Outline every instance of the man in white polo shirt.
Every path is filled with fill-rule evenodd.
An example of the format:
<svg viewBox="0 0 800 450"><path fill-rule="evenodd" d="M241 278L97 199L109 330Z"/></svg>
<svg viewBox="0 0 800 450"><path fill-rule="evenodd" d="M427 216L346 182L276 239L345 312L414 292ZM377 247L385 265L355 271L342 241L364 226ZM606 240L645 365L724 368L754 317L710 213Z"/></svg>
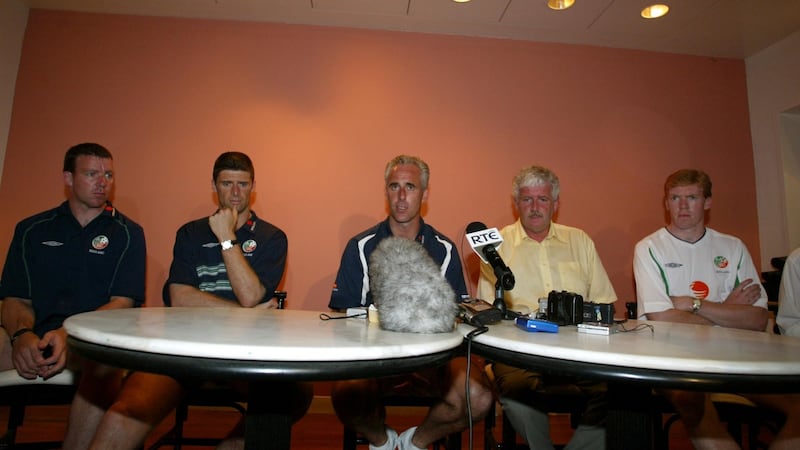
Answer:
<svg viewBox="0 0 800 450"><path fill-rule="evenodd" d="M707 174L699 170L683 169L669 175L664 186L664 203L670 219L668 225L641 240L635 247L634 270L640 319L729 327L758 331L766 331L768 324L767 298L750 255L742 241L736 237L718 232L705 226L706 214L712 203L711 180ZM714 448L727 449L739 448L719 420L708 394L700 392L668 391L664 393L672 402L685 424L695 448L702 449ZM800 404L794 396L747 395L756 403L787 413L786 423L769 448L800 448Z"/></svg>

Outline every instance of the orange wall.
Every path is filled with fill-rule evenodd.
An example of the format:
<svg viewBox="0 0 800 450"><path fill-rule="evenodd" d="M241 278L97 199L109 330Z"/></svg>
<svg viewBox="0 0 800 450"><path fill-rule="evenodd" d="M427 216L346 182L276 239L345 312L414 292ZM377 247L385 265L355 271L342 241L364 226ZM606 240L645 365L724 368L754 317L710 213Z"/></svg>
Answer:
<svg viewBox="0 0 800 450"><path fill-rule="evenodd" d="M32 10L24 43L0 196L0 253L4 255L17 220L61 202L63 153L70 145L84 141L100 141L114 152L117 177L115 205L144 226L148 244L148 305L160 304L160 290L167 276L175 230L184 222L214 212L210 166L221 151L232 149L248 152L256 164L257 192L253 209L289 234L289 261L283 287L289 291L289 308L324 309L346 239L385 217L382 174L385 161L402 152L421 155L433 167L426 220L458 242L473 277L477 272L477 259L462 242L464 226L475 219L497 228L514 220L509 181L521 166L536 163L553 168L563 181L559 222L585 229L594 239L622 303L634 298L631 261L634 243L664 223L660 188L667 173L688 165L708 170L714 181L715 197L711 226L742 237L754 255L759 255L754 176L743 61L516 41L302 26L100 15Z"/></svg>

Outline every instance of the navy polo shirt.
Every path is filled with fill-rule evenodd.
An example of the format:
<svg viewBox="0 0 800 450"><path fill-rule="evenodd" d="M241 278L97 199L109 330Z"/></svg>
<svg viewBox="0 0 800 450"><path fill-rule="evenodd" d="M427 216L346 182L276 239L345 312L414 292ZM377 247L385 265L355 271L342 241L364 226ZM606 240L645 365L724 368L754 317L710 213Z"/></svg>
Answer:
<svg viewBox="0 0 800 450"><path fill-rule="evenodd" d="M168 286L173 283L184 284L232 301L237 301L230 283L222 255L221 245L210 227L208 216L185 224L177 232L173 252L173 260L168 277L163 290L164 305L172 306ZM266 295L262 302L270 300L282 277L285 267L288 244L286 234L275 226L257 217L252 210L251 215L247 222L236 231L236 238L246 259L266 290Z"/></svg>
<svg viewBox="0 0 800 450"><path fill-rule="evenodd" d="M329 304L329 308L338 310L353 307L367 306L373 303L369 285L368 262L371 254L381 240L392 235L388 218L377 225L357 235L350 240L344 250ZM451 240L420 219L420 231L415 240L422 244L434 261L440 265L445 277L460 300L468 296L459 255L456 247Z"/></svg>
<svg viewBox="0 0 800 450"><path fill-rule="evenodd" d="M143 228L120 213L109 203L101 214L83 228L71 213L68 201L55 208L18 222L8 253L0 283L0 298L15 297L31 300L35 316L34 332L40 336L49 331L59 328L67 317L78 313L95 310L115 296L132 298L137 306L143 303L145 295L145 274L146 252Z"/></svg>

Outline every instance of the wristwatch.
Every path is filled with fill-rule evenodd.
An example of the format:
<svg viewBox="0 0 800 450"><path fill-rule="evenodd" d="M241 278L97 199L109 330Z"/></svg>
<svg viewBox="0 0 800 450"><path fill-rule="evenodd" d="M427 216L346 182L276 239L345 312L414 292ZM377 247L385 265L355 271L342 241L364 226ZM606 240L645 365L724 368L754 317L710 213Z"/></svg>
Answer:
<svg viewBox="0 0 800 450"><path fill-rule="evenodd" d="M232 248L239 243L238 242L237 240L225 240L220 243L221 247L223 251L228 250Z"/></svg>
<svg viewBox="0 0 800 450"><path fill-rule="evenodd" d="M692 313L695 314L699 311L702 305L702 300L698 298L694 298L692 302Z"/></svg>

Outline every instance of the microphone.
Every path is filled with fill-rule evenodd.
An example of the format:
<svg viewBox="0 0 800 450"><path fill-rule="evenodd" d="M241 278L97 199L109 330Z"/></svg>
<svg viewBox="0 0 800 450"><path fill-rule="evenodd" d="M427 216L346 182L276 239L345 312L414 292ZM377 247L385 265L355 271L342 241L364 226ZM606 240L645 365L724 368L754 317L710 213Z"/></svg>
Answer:
<svg viewBox="0 0 800 450"><path fill-rule="evenodd" d="M515 279L513 273L506 265L496 250L504 241L496 228L487 228L486 225L480 222L471 222L466 229L466 236L473 251L480 257L483 262L490 264L494 271L499 286L506 290L510 290L514 288L515 284Z"/></svg>

